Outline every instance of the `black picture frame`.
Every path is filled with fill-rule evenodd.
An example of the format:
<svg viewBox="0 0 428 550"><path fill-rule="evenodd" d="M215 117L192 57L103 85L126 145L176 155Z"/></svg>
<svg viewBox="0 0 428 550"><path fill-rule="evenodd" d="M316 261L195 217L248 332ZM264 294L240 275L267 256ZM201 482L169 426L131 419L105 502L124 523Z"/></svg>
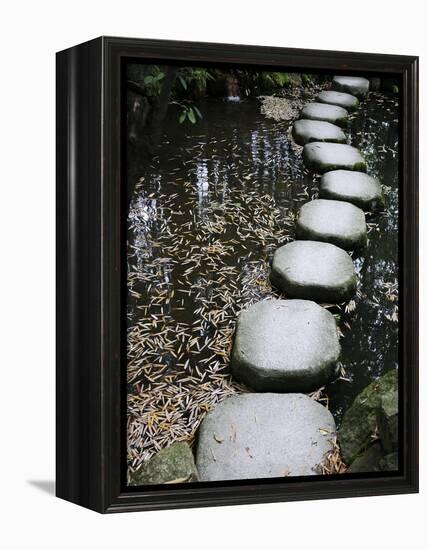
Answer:
<svg viewBox="0 0 428 550"><path fill-rule="evenodd" d="M56 174L57 186L56 212L57 216L57 334L56 493L59 497L99 512L113 512L377 495L418 492L418 57L407 56L136 39L101 37L58 53L56 102L57 116ZM124 362L122 310L125 283L121 260L124 225L123 207L124 195L121 161L123 149L121 69L124 59L172 62L234 64L286 68L293 71L326 71L337 74L392 75L401 82L400 217L399 274L400 280L400 385L402 468L396 475L364 474L271 480L189 484L131 489L124 484L124 426L125 402L123 390Z"/></svg>

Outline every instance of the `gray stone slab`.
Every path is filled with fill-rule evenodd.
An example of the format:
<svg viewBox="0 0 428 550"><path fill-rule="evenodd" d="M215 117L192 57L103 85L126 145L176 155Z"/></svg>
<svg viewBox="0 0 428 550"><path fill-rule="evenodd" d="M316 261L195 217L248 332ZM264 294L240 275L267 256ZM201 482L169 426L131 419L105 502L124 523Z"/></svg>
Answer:
<svg viewBox="0 0 428 550"><path fill-rule="evenodd" d="M314 302L307 300L272 300L258 302L238 315L237 325L231 360L232 374L238 379L257 391L292 392L309 392L322 386L335 375L340 349L335 319L331 313Z"/></svg>
<svg viewBox="0 0 428 550"><path fill-rule="evenodd" d="M296 224L296 236L298 239L319 241L330 243L345 249L349 250L361 248L366 244L367 236L367 230L364 212L359 208L347 202L332 200L318 199L304 204L300 210Z"/></svg>
<svg viewBox="0 0 428 550"><path fill-rule="evenodd" d="M346 143L346 137L343 131L337 126L328 122L304 119L300 119L294 123L292 132L295 140L299 145L304 145L310 142L318 141L319 142Z"/></svg>
<svg viewBox="0 0 428 550"><path fill-rule="evenodd" d="M350 299L355 293L357 285L357 277L352 259L347 252L329 243L302 240L289 243L276 250L272 260L271 279L273 284L282 290L288 298L299 298L323 302L342 302Z"/></svg>
<svg viewBox="0 0 428 550"><path fill-rule="evenodd" d="M320 173L341 169L365 172L367 168L364 159L359 151L355 148L349 145L332 143L316 142L312 142L304 146L303 153L303 159L306 166L312 171Z"/></svg>
<svg viewBox="0 0 428 550"><path fill-rule="evenodd" d="M324 121L344 127L348 124L348 112L344 109L337 106L314 102L309 104L305 105L301 112L301 118L311 120Z"/></svg>
<svg viewBox="0 0 428 550"><path fill-rule="evenodd" d="M329 90L321 91L317 96L316 101L320 103L324 103L339 106L345 109L350 112L354 111L358 108L359 104L358 98L350 94L346 93Z"/></svg>
<svg viewBox="0 0 428 550"><path fill-rule="evenodd" d="M315 475L327 452L332 449L332 440L336 430L334 419L329 411L319 403L302 394L278 394L270 393L260 394L252 393L228 397L205 417L199 429L196 457L198 470L202 481L213 481Z"/></svg>
<svg viewBox="0 0 428 550"><path fill-rule="evenodd" d="M322 176L320 183L319 194L320 198L340 200L349 202L365 210L375 210L382 209L384 205L384 201L381 187L378 181L374 178L364 173L345 170L336 170L328 172Z"/></svg>
<svg viewBox="0 0 428 550"><path fill-rule="evenodd" d="M368 79L362 77L348 76L335 76L332 82L332 86L333 90L347 93L351 94L360 98L365 96L368 93L370 84Z"/></svg>

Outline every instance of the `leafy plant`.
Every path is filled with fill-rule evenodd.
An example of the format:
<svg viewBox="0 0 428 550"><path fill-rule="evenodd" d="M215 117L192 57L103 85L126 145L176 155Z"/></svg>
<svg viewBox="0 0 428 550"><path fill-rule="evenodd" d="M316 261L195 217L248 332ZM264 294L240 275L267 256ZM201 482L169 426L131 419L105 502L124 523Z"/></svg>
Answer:
<svg viewBox="0 0 428 550"><path fill-rule="evenodd" d="M161 89L161 81L165 78L165 74L155 65L153 68L152 74L146 75L143 80L145 89L148 97L159 96Z"/></svg>
<svg viewBox="0 0 428 550"><path fill-rule="evenodd" d="M199 92L204 92L206 88L208 81L214 79L208 69L202 68L191 68L185 67L179 70L177 77L183 89L186 93L191 85Z"/></svg>
<svg viewBox="0 0 428 550"><path fill-rule="evenodd" d="M313 76L309 74L302 74L301 76L302 84L305 86L309 86L313 84Z"/></svg>
<svg viewBox="0 0 428 550"><path fill-rule="evenodd" d="M184 123L187 120L193 124L196 124L197 120L203 118L202 114L198 107L187 100L177 101L170 102L179 106L180 112L178 120L180 124Z"/></svg>

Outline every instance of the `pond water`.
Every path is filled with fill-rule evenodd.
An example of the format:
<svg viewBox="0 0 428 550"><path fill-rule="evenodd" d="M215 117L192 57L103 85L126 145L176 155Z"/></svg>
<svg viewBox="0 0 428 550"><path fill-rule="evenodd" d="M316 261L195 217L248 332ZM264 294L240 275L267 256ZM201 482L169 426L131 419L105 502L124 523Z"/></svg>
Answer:
<svg viewBox="0 0 428 550"><path fill-rule="evenodd" d="M255 301L282 296L269 283L269 263L276 248L293 239L295 217L301 205L317 195L319 181L305 172L301 158L301 150L290 137L290 121L275 122L260 114L260 103L256 99L233 103L209 98L198 103L204 119L195 125L178 124L176 111L171 110L157 154L140 179L131 202L128 232L128 456L130 469L176 439L191 440L203 416L217 402L235 391L250 391L230 379L229 357L237 313ZM398 356L397 290L398 174L398 106L395 97L371 93L353 119L348 134L350 143L360 149L368 160L369 174L379 177L386 194L386 211L367 219L370 225L369 244L362 256L353 258L359 275L359 294L350 303L329 309L337 316L342 335L341 377L325 388L321 395L338 422L358 392L382 373L397 366ZM135 174L136 166L129 166L129 174Z"/></svg>

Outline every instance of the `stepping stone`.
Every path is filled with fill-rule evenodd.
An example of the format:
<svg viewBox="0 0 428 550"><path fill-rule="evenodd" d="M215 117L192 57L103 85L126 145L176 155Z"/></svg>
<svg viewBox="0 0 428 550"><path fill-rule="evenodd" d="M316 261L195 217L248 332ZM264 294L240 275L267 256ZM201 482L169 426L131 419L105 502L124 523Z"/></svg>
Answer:
<svg viewBox="0 0 428 550"><path fill-rule="evenodd" d="M292 392L308 392L323 386L336 372L336 365L340 352L340 348L335 319L331 313L314 302L307 300L272 300L259 302L240 313L238 318L234 344L231 359L232 375L257 391Z"/></svg>
<svg viewBox="0 0 428 550"><path fill-rule="evenodd" d="M376 179L360 172L355 172L344 170L335 170L324 174L321 179L319 193L320 198L340 200L349 202L365 210L375 210L382 209L384 205L384 201L380 184Z"/></svg>
<svg viewBox="0 0 428 550"><path fill-rule="evenodd" d="M349 111L354 111L358 108L359 104L358 99L354 96L346 93L334 91L323 91L317 96L316 101L322 103L334 105L339 106Z"/></svg>
<svg viewBox="0 0 428 550"><path fill-rule="evenodd" d="M366 244L367 236L367 230L364 212L359 208L354 205L347 202L333 200L317 199L304 204L300 210L296 224L296 237L300 239L327 242L348 250L361 248Z"/></svg>
<svg viewBox="0 0 428 550"><path fill-rule="evenodd" d="M320 121L324 121L341 126L346 126L348 122L348 112L341 107L320 103L309 103L301 110L301 118L306 119Z"/></svg>
<svg viewBox="0 0 428 550"><path fill-rule="evenodd" d="M332 88L336 91L348 93L356 96L360 98L365 96L368 93L370 84L368 79L362 77L346 76L334 76L332 83Z"/></svg>
<svg viewBox="0 0 428 550"><path fill-rule="evenodd" d="M313 475L317 474L327 452L331 451L336 428L332 415L324 406L305 395L300 394L250 393L230 397L221 402L215 409L206 416L199 428L196 461L201 481L215 481Z"/></svg>
<svg viewBox="0 0 428 550"><path fill-rule="evenodd" d="M315 141L322 142L327 142L342 143L346 142L346 137L342 130L337 126L328 122L303 119L296 121L293 126L293 136L296 142L300 145L305 145L306 143Z"/></svg>
<svg viewBox="0 0 428 550"><path fill-rule="evenodd" d="M303 159L306 166L312 171L322 173L332 170L341 169L359 171L365 172L367 168L364 159L359 151L355 148L349 145L343 144L315 142L304 145L303 154Z"/></svg>
<svg viewBox="0 0 428 550"><path fill-rule="evenodd" d="M272 263L271 278L273 284L282 290L288 298L304 298L320 302L341 302L349 300L355 293L357 285L357 278L353 262L349 254L340 248L328 243L313 241L294 241L283 246L275 252Z"/></svg>

